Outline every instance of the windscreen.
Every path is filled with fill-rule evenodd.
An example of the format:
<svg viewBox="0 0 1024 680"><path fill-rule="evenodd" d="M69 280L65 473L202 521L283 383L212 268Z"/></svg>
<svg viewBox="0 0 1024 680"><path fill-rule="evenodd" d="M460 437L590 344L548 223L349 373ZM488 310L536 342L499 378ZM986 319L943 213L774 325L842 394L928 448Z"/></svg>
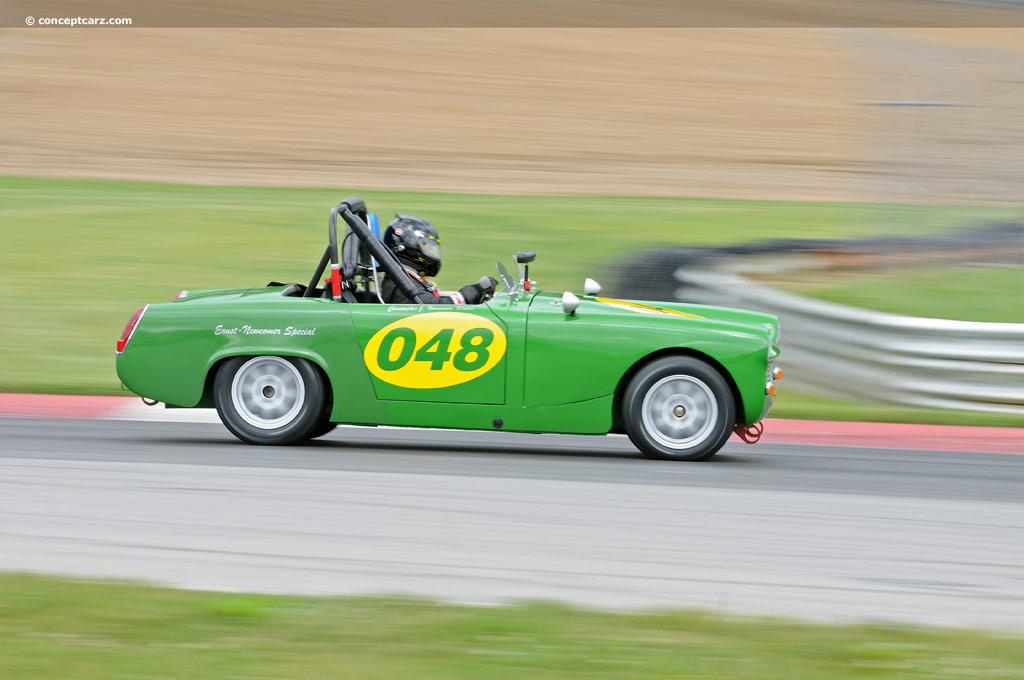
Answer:
<svg viewBox="0 0 1024 680"><path fill-rule="evenodd" d="M514 291L516 284L515 279L502 263L498 262L497 265L497 269L500 279L510 293Z"/></svg>

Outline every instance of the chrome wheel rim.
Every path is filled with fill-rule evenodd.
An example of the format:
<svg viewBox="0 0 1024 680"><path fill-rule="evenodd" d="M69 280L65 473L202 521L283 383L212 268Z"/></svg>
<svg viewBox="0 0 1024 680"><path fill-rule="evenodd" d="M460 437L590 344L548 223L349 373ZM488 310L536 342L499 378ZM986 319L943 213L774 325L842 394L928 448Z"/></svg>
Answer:
<svg viewBox="0 0 1024 680"><path fill-rule="evenodd" d="M719 408L717 400L711 388L698 378L682 375L673 375L661 379L648 390L641 405L641 415L644 429L655 441L667 448L681 450L693 448L700 445L712 435L718 420Z"/></svg>
<svg viewBox="0 0 1024 680"><path fill-rule="evenodd" d="M281 357L264 356L251 359L241 366L233 378L231 389L232 404L237 414L248 424L260 429L275 429L287 425L298 416L304 403L305 392L304 383L296 367Z"/></svg>

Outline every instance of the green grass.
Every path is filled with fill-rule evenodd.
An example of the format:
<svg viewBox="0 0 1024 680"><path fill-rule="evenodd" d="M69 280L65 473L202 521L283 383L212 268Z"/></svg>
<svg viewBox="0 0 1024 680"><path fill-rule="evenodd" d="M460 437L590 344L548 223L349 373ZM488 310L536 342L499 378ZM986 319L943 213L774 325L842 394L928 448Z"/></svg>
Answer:
<svg viewBox="0 0 1024 680"><path fill-rule="evenodd" d="M303 188L215 187L118 181L41 179L0 177L0 268L4 288L0 303L0 391L120 394L113 364L113 345L129 315L144 303L166 300L181 290L225 286L260 286L271 280L306 282L326 242L326 218L329 207L348 195L361 194L385 222L395 210L421 215L438 225L445 248L445 266L438 283L451 288L493 272L496 259L509 264L514 251L531 248L539 253L530 275L548 289L581 289L584 276L592 276L609 287L613 282L608 266L626 261L637 250L665 245L707 245L783 237L849 237L892 232L896 223L905 232L942 231L970 221L1011 218L1012 209L953 206L937 207L666 198L497 196Z"/></svg>
<svg viewBox="0 0 1024 680"><path fill-rule="evenodd" d="M828 273L805 274L783 284L785 288L809 296L838 303L898 314L977 321L1024 323L1024 267L1005 266L1001 267L961 266L957 267L915 267L874 272Z"/></svg>
<svg viewBox="0 0 1024 680"><path fill-rule="evenodd" d="M778 620L729 618L697 612L608 613L548 604L479 608L396 598L321 598L181 591L126 584L114 584L6 574L0 576L0 677L20 680L207 679L300 679L349 678L365 680L520 679L637 680L675 678L754 680L951 679L1016 679L1024 677L1024 639L993 634L892 625L821 626Z"/></svg>

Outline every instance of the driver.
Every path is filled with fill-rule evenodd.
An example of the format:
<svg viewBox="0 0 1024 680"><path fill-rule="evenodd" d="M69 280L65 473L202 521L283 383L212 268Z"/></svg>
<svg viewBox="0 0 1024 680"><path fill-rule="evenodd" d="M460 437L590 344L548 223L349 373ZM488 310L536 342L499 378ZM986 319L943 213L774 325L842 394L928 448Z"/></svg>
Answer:
<svg viewBox="0 0 1024 680"><path fill-rule="evenodd" d="M382 241L397 258L408 275L413 286L420 286L434 297L427 302L434 304L477 304L487 301L493 296L497 281L490 277L483 277L476 283L463 286L460 290L449 295L442 295L433 282L428 279L437 275L442 265L441 244L437 231L431 223L419 217L396 213L396 218L389 224ZM388 304L407 304L415 302L406 297L394 281L385 274L380 291L382 300Z"/></svg>

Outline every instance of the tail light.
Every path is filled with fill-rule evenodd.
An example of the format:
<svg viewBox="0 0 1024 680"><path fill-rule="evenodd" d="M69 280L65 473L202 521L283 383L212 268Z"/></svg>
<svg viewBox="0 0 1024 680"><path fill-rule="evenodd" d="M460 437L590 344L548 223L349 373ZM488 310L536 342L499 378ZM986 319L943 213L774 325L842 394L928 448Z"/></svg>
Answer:
<svg viewBox="0 0 1024 680"><path fill-rule="evenodd" d="M116 354L121 355L134 333L145 312L148 308L148 305L137 310L130 318L116 344Z"/></svg>

